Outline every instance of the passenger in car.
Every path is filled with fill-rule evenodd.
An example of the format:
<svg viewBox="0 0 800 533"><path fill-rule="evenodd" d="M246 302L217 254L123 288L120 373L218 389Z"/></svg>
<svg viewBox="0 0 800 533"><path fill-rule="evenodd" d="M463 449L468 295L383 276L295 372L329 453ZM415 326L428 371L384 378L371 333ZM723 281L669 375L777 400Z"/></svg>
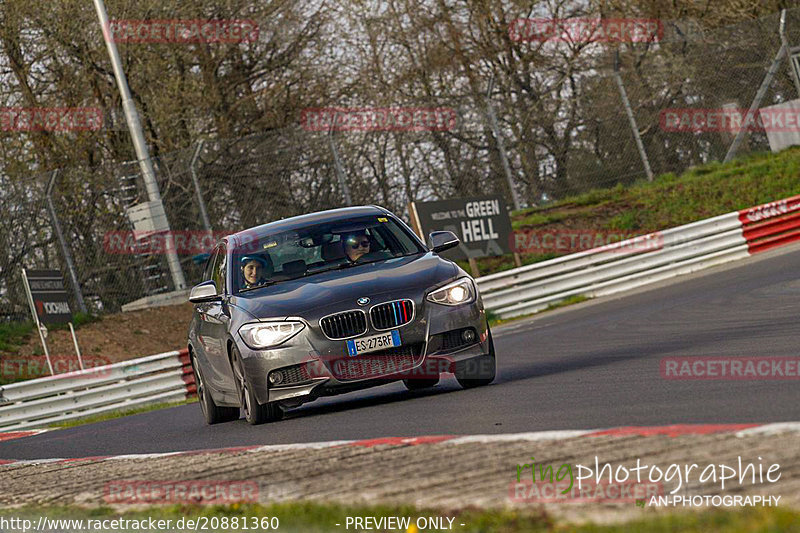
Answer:
<svg viewBox="0 0 800 533"><path fill-rule="evenodd" d="M365 232L347 234L343 239L345 255L353 262L357 262L361 257L370 252L371 246L371 241Z"/></svg>
<svg viewBox="0 0 800 533"><path fill-rule="evenodd" d="M241 270L243 278L243 283L242 288L250 288L258 286L266 282L273 275L274 267L270 257L262 255L247 255L242 258L241 263Z"/></svg>

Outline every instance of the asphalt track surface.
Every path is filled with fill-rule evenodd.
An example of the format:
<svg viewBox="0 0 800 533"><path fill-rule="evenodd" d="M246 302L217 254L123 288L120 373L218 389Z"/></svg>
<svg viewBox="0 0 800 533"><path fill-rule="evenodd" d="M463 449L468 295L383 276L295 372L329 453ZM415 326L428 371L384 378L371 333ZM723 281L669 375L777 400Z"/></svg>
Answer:
<svg viewBox="0 0 800 533"><path fill-rule="evenodd" d="M179 451L262 444L280 444L394 436L491 434L563 429L581 429L685 423L762 423L800 420L800 394L797 380L678 381L661 378L660 359L673 356L800 356L800 250L796 247L752 258L620 298L597 300L496 329L495 338L499 369L498 379L488 387L462 391L453 378L444 379L434 390L410 393L399 383L322 400L291 410L283 421L253 427L242 421L206 427L195 403L0 443L0 459L62 458Z"/></svg>

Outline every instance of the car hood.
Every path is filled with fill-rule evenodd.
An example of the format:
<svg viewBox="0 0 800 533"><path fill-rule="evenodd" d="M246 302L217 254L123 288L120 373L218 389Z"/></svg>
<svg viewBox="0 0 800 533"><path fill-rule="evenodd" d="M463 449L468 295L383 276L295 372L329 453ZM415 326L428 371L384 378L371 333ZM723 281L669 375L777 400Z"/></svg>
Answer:
<svg viewBox="0 0 800 533"><path fill-rule="evenodd" d="M358 307L356 300L361 297L369 297L375 302L388 293L397 293L397 297L408 296L453 278L458 270L454 264L432 253L421 255L396 258L313 275L295 280L285 281L236 296L232 303L258 318L297 316L307 318Z"/></svg>

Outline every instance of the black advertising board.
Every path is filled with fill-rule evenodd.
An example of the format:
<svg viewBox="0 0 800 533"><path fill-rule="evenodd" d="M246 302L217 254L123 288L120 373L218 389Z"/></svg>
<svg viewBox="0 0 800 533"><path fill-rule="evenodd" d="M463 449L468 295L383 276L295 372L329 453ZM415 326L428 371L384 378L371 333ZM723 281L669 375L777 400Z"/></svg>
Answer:
<svg viewBox="0 0 800 533"><path fill-rule="evenodd" d="M430 232L446 230L454 232L462 243L457 247L441 254L451 260L459 260L489 256L496 256L512 253L510 242L512 231L510 218L505 200L498 195L464 198L458 198L428 202L413 202L412 207L412 217L416 218L425 240Z"/></svg>
<svg viewBox="0 0 800 533"><path fill-rule="evenodd" d="M72 317L67 293L64 287L61 273L57 270L25 270L27 281L36 312L40 322L46 324L58 324L71 322Z"/></svg>

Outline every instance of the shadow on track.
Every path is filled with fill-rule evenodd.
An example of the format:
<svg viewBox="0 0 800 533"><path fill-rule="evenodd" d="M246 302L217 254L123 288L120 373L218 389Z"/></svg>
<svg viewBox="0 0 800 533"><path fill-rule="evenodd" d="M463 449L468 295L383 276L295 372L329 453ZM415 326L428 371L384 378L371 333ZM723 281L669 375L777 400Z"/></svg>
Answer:
<svg viewBox="0 0 800 533"><path fill-rule="evenodd" d="M784 333L790 328L796 327L797 321L794 317L782 320L769 319L744 325L737 324L723 330L718 328L698 331L658 342L632 343L622 344L618 347L596 351L592 351L553 362L549 361L536 361L514 364L503 367L503 362L507 360L499 346L498 351L498 377L494 383L504 383L564 373L589 368L605 366L627 361L664 357L688 350L694 351L696 355L703 355L705 346L714 346L722 339L729 341L739 339L768 338L777 334ZM654 367L654 373L658 373L659 367L657 363Z"/></svg>
<svg viewBox="0 0 800 533"><path fill-rule="evenodd" d="M381 386L370 390L376 394L368 397L356 398L347 398L347 394L337 397L326 397L329 403L319 404L312 402L299 407L288 410L284 416L284 420L303 418L337 412L354 410L399 402L405 402L418 398L431 397L456 392L463 390L458 386L445 385L440 382L437 386L427 389L416 391L403 390L388 392L381 392Z"/></svg>

